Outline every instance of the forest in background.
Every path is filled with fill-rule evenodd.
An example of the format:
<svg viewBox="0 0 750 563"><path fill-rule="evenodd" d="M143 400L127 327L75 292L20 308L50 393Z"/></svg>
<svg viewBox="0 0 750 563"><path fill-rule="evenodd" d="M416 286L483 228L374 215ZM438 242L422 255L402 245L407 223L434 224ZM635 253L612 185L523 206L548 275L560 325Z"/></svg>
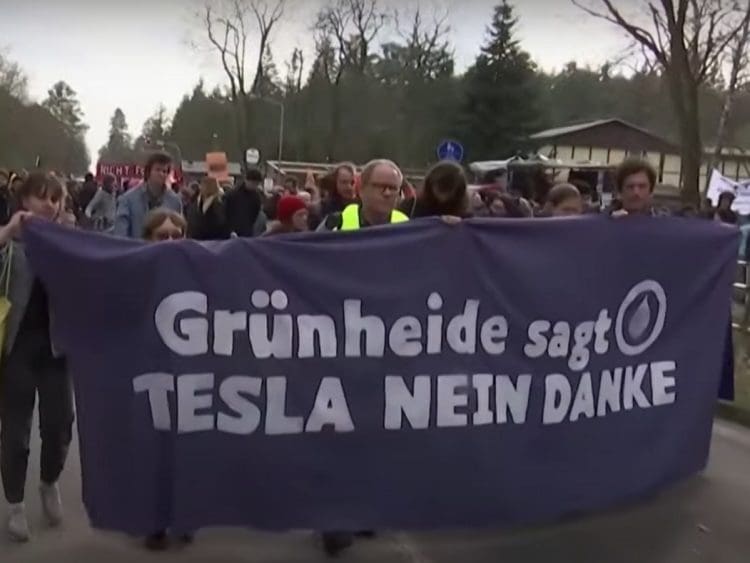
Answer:
<svg viewBox="0 0 750 563"><path fill-rule="evenodd" d="M435 146L446 137L457 138L467 147L466 161L503 158L528 150L527 134L550 127L616 116L679 143L679 129L664 70L649 64L627 69L608 62L599 68L581 68L573 61L557 72L543 72L521 46L517 37L517 20L511 3L501 2L484 32L482 48L473 64L464 73L457 73L447 16L418 10L405 14L386 13L375 0L339 0L322 9L314 25L315 52L308 55L297 49L280 67L273 58L272 31L283 23L283 12L256 11L263 54L252 74L233 69L231 42L222 41L222 23L232 22L231 15L220 19L209 11L205 14L208 37L228 64L227 86L210 89L200 79L172 114L160 105L138 133L130 132L125 114L119 107L113 113L108 143L99 150L98 157L113 162L134 159L149 140L179 145L185 159L202 160L208 150L225 150L231 160L242 161L245 148L257 147L265 160L277 158L280 103L285 107L283 159L318 162L348 160L363 162L375 156L389 156L405 167L423 168L435 160ZM32 168L38 156L46 167L77 174L91 165L83 139L86 129L83 113L73 88L63 81L52 86L43 102L29 100L23 70L5 57L0 64L0 167ZM701 138L708 147L714 143L728 87L721 73L716 73L699 88ZM736 91L724 145L750 147L750 87L744 82ZM383 36L400 38L384 43Z"/></svg>

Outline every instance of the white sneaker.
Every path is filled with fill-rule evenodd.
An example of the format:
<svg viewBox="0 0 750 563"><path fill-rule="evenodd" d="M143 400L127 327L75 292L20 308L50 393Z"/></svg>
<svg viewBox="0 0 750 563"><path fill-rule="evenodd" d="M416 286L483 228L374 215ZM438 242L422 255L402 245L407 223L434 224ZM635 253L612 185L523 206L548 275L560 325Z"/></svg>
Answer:
<svg viewBox="0 0 750 563"><path fill-rule="evenodd" d="M44 514L50 526L55 527L59 526L62 522L63 518L62 504L58 485L55 483L50 485L42 483L40 487L40 493L42 506Z"/></svg>
<svg viewBox="0 0 750 563"><path fill-rule="evenodd" d="M24 503L10 505L9 510L7 524L7 531L8 535L12 541L23 543L30 541L30 531L26 515Z"/></svg>

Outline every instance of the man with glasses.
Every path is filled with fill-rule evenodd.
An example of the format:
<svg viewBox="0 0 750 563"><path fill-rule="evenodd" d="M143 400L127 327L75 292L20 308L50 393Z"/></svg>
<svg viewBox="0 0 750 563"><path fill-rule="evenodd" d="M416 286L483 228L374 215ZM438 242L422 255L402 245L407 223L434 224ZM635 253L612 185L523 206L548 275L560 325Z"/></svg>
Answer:
<svg viewBox="0 0 750 563"><path fill-rule="evenodd" d="M396 209L403 179L403 175L397 165L389 160L373 160L365 166L361 174L360 203L349 204L342 212L330 214L319 226L318 231L349 231L372 226L400 223L408 221L408 217Z"/></svg>
<svg viewBox="0 0 750 563"><path fill-rule="evenodd" d="M329 214L319 227L317 231L352 231L367 227L406 222L409 217L396 209L403 180L403 175L396 164L388 160L373 160L365 166L361 174L360 203L352 203L346 206L342 212ZM335 556L352 544L354 534L342 531L329 531L322 534L323 546L328 555ZM356 534L360 536L371 537L374 533L369 531Z"/></svg>

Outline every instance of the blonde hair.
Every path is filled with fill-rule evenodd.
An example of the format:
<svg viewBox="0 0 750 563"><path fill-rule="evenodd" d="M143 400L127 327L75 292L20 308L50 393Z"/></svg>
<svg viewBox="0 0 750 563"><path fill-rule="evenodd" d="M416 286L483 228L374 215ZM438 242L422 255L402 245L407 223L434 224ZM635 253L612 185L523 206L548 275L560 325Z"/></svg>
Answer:
<svg viewBox="0 0 750 563"><path fill-rule="evenodd" d="M168 220L176 226L182 231L182 235L185 236L187 228L187 224L182 215L176 212L162 208L158 208L150 212L146 218L142 234L142 238L146 240L150 240L156 230Z"/></svg>

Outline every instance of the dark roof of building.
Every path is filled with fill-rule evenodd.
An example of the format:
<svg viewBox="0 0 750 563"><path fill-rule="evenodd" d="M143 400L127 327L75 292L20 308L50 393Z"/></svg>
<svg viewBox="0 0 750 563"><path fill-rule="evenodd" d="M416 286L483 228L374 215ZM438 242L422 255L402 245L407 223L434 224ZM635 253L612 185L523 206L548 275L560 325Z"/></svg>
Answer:
<svg viewBox="0 0 750 563"><path fill-rule="evenodd" d="M626 123L618 119L602 119L581 123L568 125L544 130L531 135L530 138L535 139L548 139L563 136L575 132L585 130L615 121Z"/></svg>
<svg viewBox="0 0 750 563"><path fill-rule="evenodd" d="M660 144L668 146L675 146L670 140L659 136L641 127L619 118L606 118L587 122L568 125L545 130L530 135L530 139L541 141L549 141L559 139L574 134L596 129L605 126L609 126L613 125L628 129L650 138Z"/></svg>

